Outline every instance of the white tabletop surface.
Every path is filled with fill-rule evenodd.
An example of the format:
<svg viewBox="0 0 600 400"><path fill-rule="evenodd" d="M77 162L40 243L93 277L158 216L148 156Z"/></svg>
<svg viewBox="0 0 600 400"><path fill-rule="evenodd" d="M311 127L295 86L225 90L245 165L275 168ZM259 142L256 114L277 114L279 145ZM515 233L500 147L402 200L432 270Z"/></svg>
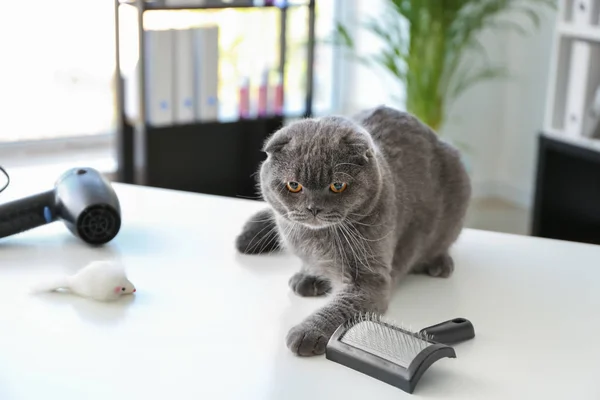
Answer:
<svg viewBox="0 0 600 400"><path fill-rule="evenodd" d="M431 399L600 399L600 345L595 343L600 327L600 247L469 230L465 230L454 249L456 272L449 280L411 275L397 290L387 316L419 328L456 317L470 318L476 328L476 339L456 346L457 358L440 360L425 373L413 395L320 357L304 358L293 356L283 342L288 329L327 300L299 298L288 289L287 280L299 266L299 261L287 255L265 256L241 256L234 251L233 240L250 213L263 205L255 202L115 184L123 209L123 227L117 238L103 249L93 249L76 240L60 222L0 241L0 400L193 399ZM31 296L28 288L54 273L76 271L90 261L109 258L122 260L138 293L116 303L100 303L66 294Z"/></svg>

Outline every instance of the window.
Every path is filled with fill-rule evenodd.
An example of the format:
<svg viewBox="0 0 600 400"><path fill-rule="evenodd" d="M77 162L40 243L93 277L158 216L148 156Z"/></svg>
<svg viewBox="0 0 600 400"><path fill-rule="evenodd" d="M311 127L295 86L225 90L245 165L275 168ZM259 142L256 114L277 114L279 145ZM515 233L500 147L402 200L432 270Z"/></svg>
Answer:
<svg viewBox="0 0 600 400"><path fill-rule="evenodd" d="M0 15L0 36L2 40L2 62L0 66L0 86L2 94L0 142L12 142L97 134L111 131L113 123L114 103L111 83L114 69L113 3L106 0L33 0L6 2Z"/></svg>

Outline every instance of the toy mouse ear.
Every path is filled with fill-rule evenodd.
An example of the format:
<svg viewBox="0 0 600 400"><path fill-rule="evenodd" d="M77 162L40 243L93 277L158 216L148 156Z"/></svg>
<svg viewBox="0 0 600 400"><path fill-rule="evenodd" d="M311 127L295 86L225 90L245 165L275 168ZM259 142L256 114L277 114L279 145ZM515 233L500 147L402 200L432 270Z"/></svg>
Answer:
<svg viewBox="0 0 600 400"><path fill-rule="evenodd" d="M122 289L122 287L120 286L116 286L114 289L114 293L120 293Z"/></svg>

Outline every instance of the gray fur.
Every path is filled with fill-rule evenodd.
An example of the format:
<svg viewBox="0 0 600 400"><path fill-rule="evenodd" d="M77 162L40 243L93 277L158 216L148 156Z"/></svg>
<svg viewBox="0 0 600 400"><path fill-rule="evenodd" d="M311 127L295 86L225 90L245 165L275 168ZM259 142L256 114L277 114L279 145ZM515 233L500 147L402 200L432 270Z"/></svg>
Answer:
<svg viewBox="0 0 600 400"><path fill-rule="evenodd" d="M290 287L300 296L312 296L332 293L330 302L290 330L286 339L287 345L294 353L307 356L324 353L327 341L338 326L360 312L385 313L394 284L408 273L425 273L432 276L449 277L455 267L448 251L460 234L471 191L470 182L457 150L440 140L436 134L412 115L382 106L362 112L352 118L332 116L295 122L277 131L266 143L267 160L260 167L260 187L262 195L270 207L257 215L247 223L237 242L238 251L249 253L253 242L264 242L261 248L266 252L287 248L302 260L302 269L290 279ZM328 188L332 182L346 182L349 186L341 193L335 193ZM292 193L285 187L288 181L300 182L304 188L298 193ZM316 217L309 209L321 209Z"/></svg>

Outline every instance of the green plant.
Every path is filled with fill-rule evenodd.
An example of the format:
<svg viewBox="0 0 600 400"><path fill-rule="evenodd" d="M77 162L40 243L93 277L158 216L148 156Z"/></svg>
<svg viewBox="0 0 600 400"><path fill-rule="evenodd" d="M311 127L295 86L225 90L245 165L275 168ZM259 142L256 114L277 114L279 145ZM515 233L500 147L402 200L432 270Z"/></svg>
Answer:
<svg viewBox="0 0 600 400"><path fill-rule="evenodd" d="M448 105L475 84L489 79L507 76L507 71L503 66L493 65L487 56L484 46L479 41L480 33L487 29L510 29L525 35L527 30L518 22L518 15L524 16L537 28L541 22L539 12L542 7L555 8L555 0L384 0L386 8L381 18L362 21L361 26L381 40L382 48L375 53L366 55L354 54L369 65L381 67L402 83L406 91L406 109L438 132L444 123ZM338 23L335 42L355 51L354 39L347 27Z"/></svg>

